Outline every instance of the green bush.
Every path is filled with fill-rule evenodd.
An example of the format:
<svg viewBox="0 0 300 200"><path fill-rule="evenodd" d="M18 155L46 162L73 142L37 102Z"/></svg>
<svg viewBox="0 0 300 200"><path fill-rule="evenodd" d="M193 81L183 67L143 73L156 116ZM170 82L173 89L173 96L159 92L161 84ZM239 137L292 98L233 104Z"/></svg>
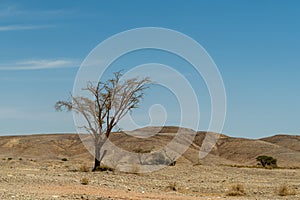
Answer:
<svg viewBox="0 0 300 200"><path fill-rule="evenodd" d="M260 162L260 164L264 167L268 166L271 167L277 167L277 159L274 158L270 156L262 155L263 156L259 156L255 159Z"/></svg>

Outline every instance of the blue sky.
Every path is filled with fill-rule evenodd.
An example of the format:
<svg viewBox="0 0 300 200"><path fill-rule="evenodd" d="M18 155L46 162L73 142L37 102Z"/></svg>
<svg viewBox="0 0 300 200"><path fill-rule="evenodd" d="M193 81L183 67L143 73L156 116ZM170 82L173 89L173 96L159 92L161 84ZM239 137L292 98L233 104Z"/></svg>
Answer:
<svg viewBox="0 0 300 200"><path fill-rule="evenodd" d="M95 46L110 36L129 29L141 27L162 27L177 30L195 39L205 48L217 65L223 78L227 96L227 115L223 131L227 135L254 138L280 133L300 134L300 90L300 59L300 3L296 1L173 1L73 1L69 0L37 1L10 1L0 0L0 135L42 133L71 132L75 130L71 113L55 113L53 106L57 100L67 99L72 89L76 73L82 61ZM144 52L127 58L124 62L120 59L118 66L131 65L136 62L140 63L151 61L163 61L179 69L187 76L193 72L182 67L184 63L167 55L158 56L156 52ZM200 129L205 129L209 113L209 100L206 92L199 93L204 124ZM144 103L145 107L151 103L156 103L160 98L152 98L160 88L155 88L149 92ZM136 111L140 125L147 124L147 117L141 117L146 109ZM177 116L176 100L167 109L173 112L172 117ZM168 124L175 125L177 119L170 118ZM200 90L204 86L192 85ZM167 102L164 98L160 97L162 102ZM192 82L198 77L191 77Z"/></svg>

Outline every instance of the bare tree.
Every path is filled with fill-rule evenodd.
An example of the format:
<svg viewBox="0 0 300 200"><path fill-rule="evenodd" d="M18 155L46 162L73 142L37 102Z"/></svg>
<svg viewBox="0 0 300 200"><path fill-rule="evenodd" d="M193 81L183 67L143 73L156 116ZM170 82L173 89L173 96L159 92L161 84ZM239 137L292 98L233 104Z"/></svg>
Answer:
<svg viewBox="0 0 300 200"><path fill-rule="evenodd" d="M84 96L75 97L71 95L71 101L58 101L55 105L55 110L60 111L66 110L68 111L72 110L82 115L86 122L86 126L80 127L86 130L92 136L95 149L95 159L93 171L95 171L99 167L104 155L100 156L100 151L103 145L110 135L113 129L124 116L133 109L137 108L144 96L144 92L148 87L151 82L149 78L137 79L139 78L133 78L125 80L121 80L122 75L120 72L116 72L113 77L105 82L99 82L95 84L88 82L87 87L83 89L89 92L92 96L92 98L82 97Z"/></svg>

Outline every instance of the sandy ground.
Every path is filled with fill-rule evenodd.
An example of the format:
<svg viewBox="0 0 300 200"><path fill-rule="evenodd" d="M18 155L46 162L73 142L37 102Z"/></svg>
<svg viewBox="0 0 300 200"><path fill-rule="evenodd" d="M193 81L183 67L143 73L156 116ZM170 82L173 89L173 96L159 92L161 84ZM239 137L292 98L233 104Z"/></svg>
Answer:
<svg viewBox="0 0 300 200"><path fill-rule="evenodd" d="M14 158L11 160L4 158L0 160L0 199L97 199L101 200L124 199L138 200L147 199L167 200L202 199L287 199L300 199L300 169L272 169L272 170L252 168L239 168L223 166L216 166L200 165L194 166L186 164L179 164L173 167L167 167L159 171L146 174L134 174L119 172L81 172L80 169L82 165L92 166L92 163L85 163L81 161L37 160L32 160L28 158ZM240 183L244 187L245 193L243 196L228 196L227 193L231 190L230 186ZM286 185L297 194L289 196L279 196L277 191L282 185ZM88 185L81 184L84 178L88 180Z"/></svg>

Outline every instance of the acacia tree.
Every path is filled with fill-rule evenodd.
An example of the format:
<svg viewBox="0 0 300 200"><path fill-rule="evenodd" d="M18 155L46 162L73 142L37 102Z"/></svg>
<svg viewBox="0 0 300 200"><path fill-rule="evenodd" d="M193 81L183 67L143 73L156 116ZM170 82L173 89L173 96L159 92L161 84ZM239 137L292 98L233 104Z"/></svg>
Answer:
<svg viewBox="0 0 300 200"><path fill-rule="evenodd" d="M133 78L125 80L121 80L122 75L120 72L116 72L113 77L105 82L98 82L95 84L88 82L87 87L82 90L86 90L93 97L91 98L80 96L75 97L71 95L71 101L58 101L55 105L55 110L60 111L66 110L68 111L72 110L79 114L81 114L87 125L79 128L85 129L92 137L94 144L95 156L94 167L92 171L96 171L100 165L104 155L100 155L101 148L110 135L113 129L124 116L133 109L137 108L144 96L144 92L148 87L151 82L149 78L137 79L139 78Z"/></svg>
<svg viewBox="0 0 300 200"><path fill-rule="evenodd" d="M274 158L270 156L262 155L263 156L259 156L255 159L260 162L260 164L264 167L268 165L268 166L272 166L276 167L277 165L277 159Z"/></svg>

